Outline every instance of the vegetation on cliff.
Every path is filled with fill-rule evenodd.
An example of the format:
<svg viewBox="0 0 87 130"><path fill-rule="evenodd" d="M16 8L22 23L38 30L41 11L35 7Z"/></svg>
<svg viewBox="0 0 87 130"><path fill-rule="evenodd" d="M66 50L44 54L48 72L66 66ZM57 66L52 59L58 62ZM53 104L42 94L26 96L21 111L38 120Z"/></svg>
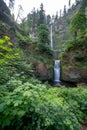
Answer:
<svg viewBox="0 0 87 130"><path fill-rule="evenodd" d="M62 71L62 73L61 78L66 81L74 82L78 84L79 82L83 82L87 83L87 77L86 79L87 75L87 23L86 10L87 4L82 4L86 1L80 3L79 2L77 6L78 10L74 9L74 12L72 9L70 17L68 14L62 18L61 17L62 22L64 18L67 19L65 18L71 19L71 21L68 26L68 31L70 32L70 37L67 37L63 44L65 46L62 46L62 44L60 44L61 48L64 52L63 52L59 54L59 58L61 59ZM67 34L61 34L64 36ZM67 30L67 29L65 29L65 33ZM84 9L85 7L85 11ZM71 16L72 14L72 18Z"/></svg>

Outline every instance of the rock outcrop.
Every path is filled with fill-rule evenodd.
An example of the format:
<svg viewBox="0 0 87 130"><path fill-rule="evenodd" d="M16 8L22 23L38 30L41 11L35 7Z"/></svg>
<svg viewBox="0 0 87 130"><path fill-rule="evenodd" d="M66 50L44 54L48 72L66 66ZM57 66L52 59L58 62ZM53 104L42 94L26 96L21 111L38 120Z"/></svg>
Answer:
<svg viewBox="0 0 87 130"><path fill-rule="evenodd" d="M79 47L79 50L76 49L76 50L65 52L64 55L61 60L61 67L62 65L61 69L62 73L61 71L61 76L62 80L72 82L74 82L78 84L79 83L87 83L87 51L86 47L85 49L80 49ZM78 57L79 52L80 54ZM76 52L78 51L78 53ZM84 57L81 57L82 56Z"/></svg>
<svg viewBox="0 0 87 130"><path fill-rule="evenodd" d="M35 68L35 76L39 79L43 81L52 80L53 80L53 68L49 66L49 65L44 63L40 61L36 61L34 64Z"/></svg>
<svg viewBox="0 0 87 130"><path fill-rule="evenodd" d="M87 67L83 67L71 66L65 66L67 67L62 67L62 80L72 82L74 82L78 83L83 82L87 83Z"/></svg>

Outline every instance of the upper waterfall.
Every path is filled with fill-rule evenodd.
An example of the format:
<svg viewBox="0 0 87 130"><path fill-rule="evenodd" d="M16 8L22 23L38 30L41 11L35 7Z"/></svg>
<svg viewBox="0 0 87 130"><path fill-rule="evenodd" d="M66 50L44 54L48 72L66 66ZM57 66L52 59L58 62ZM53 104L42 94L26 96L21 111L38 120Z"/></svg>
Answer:
<svg viewBox="0 0 87 130"><path fill-rule="evenodd" d="M51 49L53 49L53 35L52 26L52 22L51 24L50 33L50 37Z"/></svg>

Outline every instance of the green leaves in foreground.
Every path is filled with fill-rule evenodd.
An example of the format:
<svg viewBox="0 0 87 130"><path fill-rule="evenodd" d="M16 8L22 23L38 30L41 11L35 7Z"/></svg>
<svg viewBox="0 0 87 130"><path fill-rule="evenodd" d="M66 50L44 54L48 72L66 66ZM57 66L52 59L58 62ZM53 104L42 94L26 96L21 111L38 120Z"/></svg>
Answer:
<svg viewBox="0 0 87 130"><path fill-rule="evenodd" d="M13 92L9 92L3 96L5 97L1 96L0 107L0 126L1 130L7 129L22 130L79 130L80 124L82 121L86 116L87 112L87 89L83 88L68 89L63 87L64 88L51 88L47 89L46 86L41 84L42 83L37 82L37 84L32 84L32 83L31 79L30 82L27 82L23 84L20 81L20 86L16 87Z"/></svg>

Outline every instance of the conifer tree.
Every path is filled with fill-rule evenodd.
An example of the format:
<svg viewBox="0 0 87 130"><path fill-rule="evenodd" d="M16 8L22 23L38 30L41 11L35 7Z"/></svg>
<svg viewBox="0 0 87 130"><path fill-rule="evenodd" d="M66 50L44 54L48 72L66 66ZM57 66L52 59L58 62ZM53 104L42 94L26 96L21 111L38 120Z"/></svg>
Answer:
<svg viewBox="0 0 87 130"><path fill-rule="evenodd" d="M71 0L69 0L69 8L71 5Z"/></svg>
<svg viewBox="0 0 87 130"><path fill-rule="evenodd" d="M40 43L40 44L45 45L49 45L49 31L46 25L44 24L40 24L40 25L38 29L38 35Z"/></svg>
<svg viewBox="0 0 87 130"><path fill-rule="evenodd" d="M47 25L49 25L51 21L51 16L49 15L47 15Z"/></svg>
<svg viewBox="0 0 87 130"><path fill-rule="evenodd" d="M56 13L55 20L59 19L58 18L58 10Z"/></svg>
<svg viewBox="0 0 87 130"><path fill-rule="evenodd" d="M81 10L84 11L85 11L85 9L87 6L87 0L81 0Z"/></svg>
<svg viewBox="0 0 87 130"><path fill-rule="evenodd" d="M45 13L43 4L41 2L39 14L39 19L38 24L40 25L41 24L45 24L46 23L45 18Z"/></svg>
<svg viewBox="0 0 87 130"><path fill-rule="evenodd" d="M64 15L66 15L66 5L64 5Z"/></svg>
<svg viewBox="0 0 87 130"><path fill-rule="evenodd" d="M33 8L32 15L32 31L35 33L36 19L36 12L35 8Z"/></svg>

